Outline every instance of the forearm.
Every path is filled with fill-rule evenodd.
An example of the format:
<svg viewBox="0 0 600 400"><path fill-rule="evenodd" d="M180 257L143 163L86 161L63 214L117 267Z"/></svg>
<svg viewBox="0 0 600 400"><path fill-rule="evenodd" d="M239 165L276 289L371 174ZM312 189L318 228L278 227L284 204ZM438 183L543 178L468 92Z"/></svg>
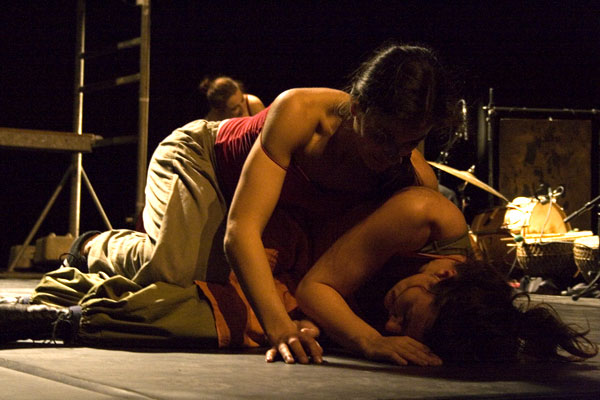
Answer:
<svg viewBox="0 0 600 400"><path fill-rule="evenodd" d="M364 321L355 314L341 294L330 286L319 282L302 280L296 292L296 298L301 309L308 317L316 322L322 330L338 344L356 353L364 355L367 342L381 336L379 332Z"/></svg>
<svg viewBox="0 0 600 400"><path fill-rule="evenodd" d="M242 287L247 298L262 326L270 340L286 329L292 329L294 325L285 308L277 292L273 276L266 255L263 244L258 235L243 235L242 239L228 240L225 247L228 259Z"/></svg>

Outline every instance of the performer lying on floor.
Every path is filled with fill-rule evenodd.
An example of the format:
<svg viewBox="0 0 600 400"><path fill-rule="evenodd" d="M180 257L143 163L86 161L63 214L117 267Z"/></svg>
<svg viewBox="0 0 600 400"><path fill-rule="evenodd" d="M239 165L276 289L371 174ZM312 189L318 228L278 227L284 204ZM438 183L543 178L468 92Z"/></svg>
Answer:
<svg viewBox="0 0 600 400"><path fill-rule="evenodd" d="M413 187L402 190L387 201L383 206L347 231L319 260L300 283L297 293L302 307L320 323L324 333L337 343L367 358L403 364L436 365L440 362L433 352L450 362L584 359L594 356L598 349L586 339L584 333L562 323L550 308L517 303L514 291L493 267L467 259L470 246L465 223L459 210L443 196L429 189ZM45 275L29 303L51 305L0 304L1 342L20 339L60 339L84 345L145 346L186 346L196 348L268 346L268 341L233 273L228 284L197 282L200 291L159 282L143 288L122 277L87 273L66 267ZM286 213L276 213L267 226L263 238L274 275L278 296L299 330L313 337L318 337L319 328L301 313L293 296L298 271L306 268L307 250L302 231ZM362 267L361 257L371 258L389 246L400 249L377 271ZM270 349L266 357L274 358L278 350ZM412 249L424 240L427 244L416 251ZM414 197L421 199L419 204L413 201ZM375 244L379 251L370 251ZM352 219L342 222L352 225Z"/></svg>
<svg viewBox="0 0 600 400"><path fill-rule="evenodd" d="M231 265L271 345L266 359L273 360L278 353L288 362L322 362L322 350L313 335L294 322L276 287L263 233L275 214L284 212L298 229L305 251L292 254L293 275L298 282L318 259L315 269L299 287L300 306L339 342L370 358L435 365L441 362L428 348L409 337L389 339L378 336L354 317L342 301L395 253L415 252L431 240L453 240L467 231L464 222L456 224L435 205L440 196L423 188L401 192L402 188L418 185L437 189L435 176L415 147L430 130L452 124L454 101L449 101L443 73L431 51L420 47L391 45L376 53L355 75L350 93L329 89L294 89L281 94L270 107L253 117L217 122L195 121L173 132L156 150L149 165L143 221L146 233L123 230L85 233L75 241L67 265L96 274L103 282L92 286L93 279L84 274L54 277L61 290L47 290L45 295L55 299L49 303L68 305L76 298L83 310L79 336L100 342L112 331L117 342L123 337L138 340L176 330L169 337L188 337L190 331L213 344L215 324L206 324L206 318L219 318L214 304L198 298L193 282L228 286ZM394 236L402 231L385 216L398 208L408 210L402 214L416 216L415 225L407 225L401 241L393 237L366 234L360 230L382 224ZM333 307L319 309L311 298L316 292L323 302L334 301ZM330 229L346 218L354 222L332 234ZM363 220L338 241L339 236L360 220L357 209L363 210ZM2 318L20 318L6 307ZM345 280L346 266L335 260L352 260ZM343 271L337 279L331 279L332 272ZM352 250L342 257L339 248ZM287 243L277 249L285 253ZM223 256L223 242L228 259ZM355 234L364 239L356 242ZM202 292L210 300L210 292Z"/></svg>
<svg viewBox="0 0 600 400"><path fill-rule="evenodd" d="M451 202L439 193L423 187L414 187L400 191L334 243L306 274L295 293L300 306L309 318L338 343L370 359L385 360L401 364L411 363L430 365L422 353L431 351L445 361L495 361L584 359L597 355L597 346L585 338L586 333L564 324L551 308L543 306L531 307L523 303L494 266L473 259L464 216ZM346 300L355 297L354 308ZM381 312L382 303L389 313Z"/></svg>

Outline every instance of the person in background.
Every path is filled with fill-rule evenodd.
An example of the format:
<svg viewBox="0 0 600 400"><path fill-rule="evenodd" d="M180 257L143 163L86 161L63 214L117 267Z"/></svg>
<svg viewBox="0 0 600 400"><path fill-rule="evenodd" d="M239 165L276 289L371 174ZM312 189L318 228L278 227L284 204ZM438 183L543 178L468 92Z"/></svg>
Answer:
<svg viewBox="0 0 600 400"><path fill-rule="evenodd" d="M225 76L214 78L205 77L199 85L199 91L205 96L210 108L204 119L208 121L219 121L231 118L239 117L252 116L263 110L265 107L261 100L255 95L245 93L243 85L241 82Z"/></svg>

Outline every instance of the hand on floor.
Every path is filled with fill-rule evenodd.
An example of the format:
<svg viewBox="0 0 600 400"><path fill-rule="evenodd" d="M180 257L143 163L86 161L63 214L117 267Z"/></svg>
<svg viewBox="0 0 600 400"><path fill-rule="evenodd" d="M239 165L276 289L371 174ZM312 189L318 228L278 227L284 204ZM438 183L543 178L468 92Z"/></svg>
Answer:
<svg viewBox="0 0 600 400"><path fill-rule="evenodd" d="M295 332L291 332L281 335L273 347L266 352L266 362L275 362L279 354L286 363L295 363L297 361L302 364L307 364L311 362L318 364L322 363L322 355L323 351L320 345L315 339L320 333L319 329L312 321L306 320L294 321L297 328Z"/></svg>

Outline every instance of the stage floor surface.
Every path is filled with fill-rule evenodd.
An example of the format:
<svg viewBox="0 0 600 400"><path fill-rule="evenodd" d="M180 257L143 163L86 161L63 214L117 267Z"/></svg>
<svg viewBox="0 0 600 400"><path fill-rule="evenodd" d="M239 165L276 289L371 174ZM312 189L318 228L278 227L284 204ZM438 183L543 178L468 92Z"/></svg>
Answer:
<svg viewBox="0 0 600 400"><path fill-rule="evenodd" d="M361 360L340 352L326 353L324 365L287 365L282 362L268 364L264 362L263 350L242 352L199 352L175 350L121 350L80 347L64 347L59 344L20 342L0 348L0 399L9 399L290 399L600 399L600 355L583 363L549 363L427 367L401 367ZM600 344L600 299L583 298L574 302L570 297L531 295L533 302L543 301L553 305L565 321L591 327L590 339ZM12 278L0 279L0 296L28 294L39 280Z"/></svg>

